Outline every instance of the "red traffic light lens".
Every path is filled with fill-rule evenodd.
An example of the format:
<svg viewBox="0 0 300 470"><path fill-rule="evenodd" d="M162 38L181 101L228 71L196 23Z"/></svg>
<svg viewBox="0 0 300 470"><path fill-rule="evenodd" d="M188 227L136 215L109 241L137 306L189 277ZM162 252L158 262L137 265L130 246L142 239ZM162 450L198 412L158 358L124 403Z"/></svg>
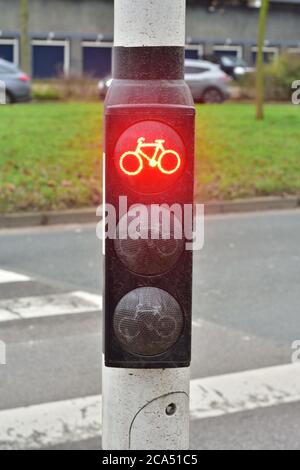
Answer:
<svg viewBox="0 0 300 470"><path fill-rule="evenodd" d="M185 161L185 150L183 142L177 132L169 126L157 121L144 121L133 125L126 130L119 139L116 145L114 154L115 164L121 178L126 184L136 191L147 194L162 192L171 186L178 180L182 173Z"/></svg>

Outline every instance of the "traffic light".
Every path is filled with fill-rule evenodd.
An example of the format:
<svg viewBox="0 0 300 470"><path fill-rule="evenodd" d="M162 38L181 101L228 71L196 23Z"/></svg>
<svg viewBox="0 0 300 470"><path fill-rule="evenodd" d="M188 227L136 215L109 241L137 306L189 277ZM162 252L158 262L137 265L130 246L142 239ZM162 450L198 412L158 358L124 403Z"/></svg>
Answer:
<svg viewBox="0 0 300 470"><path fill-rule="evenodd" d="M115 6L113 64L113 79L105 100L104 190L105 228L105 269L103 306L104 328L104 364L102 368L103 449L137 449L189 449L189 391L191 344L192 262L192 249L197 247L190 241L198 240L197 229L193 234L193 226L194 106L190 90L184 80L185 32L185 0L117 0Z"/></svg>
<svg viewBox="0 0 300 470"><path fill-rule="evenodd" d="M184 219L184 209L193 204L194 140L194 108L190 106L163 104L146 105L125 104L106 107L105 127L106 131L105 156L105 202L116 208L117 222L115 237L107 238L105 244L104 349L106 366L128 368L165 368L188 367L190 363L191 345L192 258L192 251L186 250ZM130 237L131 225L135 226L138 236ZM125 199L127 207L122 208Z"/></svg>

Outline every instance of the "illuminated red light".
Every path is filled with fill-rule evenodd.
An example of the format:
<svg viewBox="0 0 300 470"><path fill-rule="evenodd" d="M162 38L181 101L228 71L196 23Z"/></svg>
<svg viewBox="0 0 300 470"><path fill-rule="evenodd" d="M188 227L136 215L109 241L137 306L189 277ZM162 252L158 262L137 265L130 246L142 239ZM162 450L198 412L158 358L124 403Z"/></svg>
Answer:
<svg viewBox="0 0 300 470"><path fill-rule="evenodd" d="M156 121L145 121L136 124L127 129L121 136L118 141L115 150L115 163L121 176L127 180L128 185L132 186L135 190L147 193L152 193L161 191L165 189L175 182L181 175L184 164L185 152L184 145L180 137L171 127Z"/></svg>

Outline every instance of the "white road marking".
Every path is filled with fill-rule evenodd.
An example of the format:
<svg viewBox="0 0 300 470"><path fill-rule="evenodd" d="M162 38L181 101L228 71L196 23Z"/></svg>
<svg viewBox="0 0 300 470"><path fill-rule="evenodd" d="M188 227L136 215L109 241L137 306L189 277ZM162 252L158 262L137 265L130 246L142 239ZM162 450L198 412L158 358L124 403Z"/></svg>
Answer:
<svg viewBox="0 0 300 470"><path fill-rule="evenodd" d="M285 365L219 376L193 380L191 383L191 419L201 419L215 417L227 414L284 404L300 401L300 364Z"/></svg>
<svg viewBox="0 0 300 470"><path fill-rule="evenodd" d="M198 320L193 320L192 322L192 326L195 328L202 328L204 323L201 319L196 319Z"/></svg>
<svg viewBox="0 0 300 470"><path fill-rule="evenodd" d="M103 303L102 300L102 296L100 295L94 294L84 291L75 291L77 292L73 292L73 295L86 301L97 306L98 308L102 310Z"/></svg>
<svg viewBox="0 0 300 470"><path fill-rule="evenodd" d="M191 380L191 419L195 420L216 417L244 411L296 402L300 401L300 364L287 365L249 371L208 378ZM0 411L0 449L34 449L101 437L101 396L91 396L85 398L49 403L11 410Z"/></svg>
<svg viewBox="0 0 300 470"><path fill-rule="evenodd" d="M61 315L68 315L81 314L102 309L102 296L99 296L79 291L69 293L52 295L51 295L0 300L0 322L4 322L18 320L34 318L49 317Z"/></svg>
<svg viewBox="0 0 300 470"><path fill-rule="evenodd" d="M17 282L23 282L30 281L30 277L20 274L13 272L8 271L0 269L0 284L10 283Z"/></svg>
<svg viewBox="0 0 300 470"><path fill-rule="evenodd" d="M31 407L0 411L0 450L37 449L43 447L57 445L67 442L74 442L99 436L101 432L101 396L96 396L32 406Z"/></svg>

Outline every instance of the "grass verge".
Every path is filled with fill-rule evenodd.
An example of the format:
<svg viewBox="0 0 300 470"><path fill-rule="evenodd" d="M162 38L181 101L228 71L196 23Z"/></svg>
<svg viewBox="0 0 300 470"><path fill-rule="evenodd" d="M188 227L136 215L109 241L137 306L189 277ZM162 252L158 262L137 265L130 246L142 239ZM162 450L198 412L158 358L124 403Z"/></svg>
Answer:
<svg viewBox="0 0 300 470"><path fill-rule="evenodd" d="M101 202L102 108L100 103L48 103L22 106L0 106L0 212L7 212L61 209L94 205ZM222 106L197 106L196 141L196 192L199 200L217 200L270 195L300 194L300 116L299 107L286 105L270 105L266 107L266 117L264 122L255 122L253 105L227 104Z"/></svg>

